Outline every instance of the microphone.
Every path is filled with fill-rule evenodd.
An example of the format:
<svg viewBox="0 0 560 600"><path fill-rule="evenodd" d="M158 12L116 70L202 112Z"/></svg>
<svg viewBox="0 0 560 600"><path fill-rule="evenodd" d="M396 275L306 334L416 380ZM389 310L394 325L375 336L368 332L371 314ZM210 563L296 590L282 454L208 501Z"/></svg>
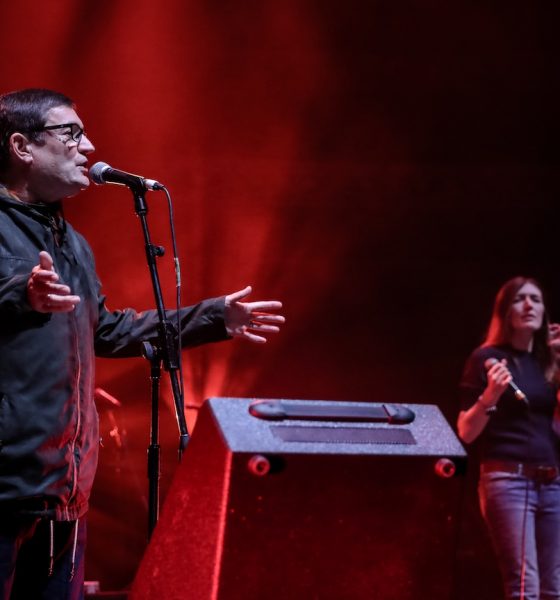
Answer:
<svg viewBox="0 0 560 600"><path fill-rule="evenodd" d="M113 168L105 162L96 162L89 170L89 177L96 184L101 185L109 183L123 185L133 189L141 188L141 189L153 191L165 189L163 185L152 179L148 179L138 175L133 174Z"/></svg>
<svg viewBox="0 0 560 600"><path fill-rule="evenodd" d="M514 392L515 398L523 402L528 405L528 400L524 392L517 386L513 380L509 382L509 386ZM499 362L499 360L495 358L489 358L483 363L487 371L493 366Z"/></svg>

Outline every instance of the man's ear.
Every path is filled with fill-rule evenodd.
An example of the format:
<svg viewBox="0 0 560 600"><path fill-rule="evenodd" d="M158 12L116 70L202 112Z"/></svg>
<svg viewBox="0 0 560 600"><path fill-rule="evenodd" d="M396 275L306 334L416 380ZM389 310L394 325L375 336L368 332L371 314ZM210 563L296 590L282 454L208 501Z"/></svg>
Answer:
<svg viewBox="0 0 560 600"><path fill-rule="evenodd" d="M21 162L29 166L33 161L32 149L31 148L32 143L24 134L17 132L11 135L9 139L9 145L10 153L13 159Z"/></svg>

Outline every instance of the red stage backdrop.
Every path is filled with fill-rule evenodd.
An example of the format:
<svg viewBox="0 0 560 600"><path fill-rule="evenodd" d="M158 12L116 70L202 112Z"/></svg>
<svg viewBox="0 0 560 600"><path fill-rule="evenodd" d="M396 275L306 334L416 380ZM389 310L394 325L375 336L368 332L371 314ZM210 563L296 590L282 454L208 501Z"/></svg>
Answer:
<svg viewBox="0 0 560 600"><path fill-rule="evenodd" d="M299 0L234 2L162 0L58 0L49 3L21 0L1 4L2 91L33 86L56 88L73 97L97 151L92 159L163 181L173 193L186 303L254 285L254 299L283 299L287 321L284 331L263 347L235 341L184 353L189 425L193 424L197 408L209 395L436 403L453 422L456 416L455 391L464 358L481 339L495 291L504 278L523 272L538 276L550 287L552 316L560 320L556 268L557 243L558 87L555 18L535 3L402 2ZM98 383L125 405L110 416L100 407L106 438L91 518L88 577L102 579L106 587L124 586L131 578L145 542L145 448L148 442L149 365L140 360L98 361ZM91 242L110 307L150 308L153 303L140 229L126 188L94 186L66 204L66 216ZM169 250L160 270L168 307L175 301L166 207L163 194L148 195L153 239ZM175 466L176 430L167 388L162 433L166 454L163 475L164 492ZM117 424L123 446L108 434Z"/></svg>

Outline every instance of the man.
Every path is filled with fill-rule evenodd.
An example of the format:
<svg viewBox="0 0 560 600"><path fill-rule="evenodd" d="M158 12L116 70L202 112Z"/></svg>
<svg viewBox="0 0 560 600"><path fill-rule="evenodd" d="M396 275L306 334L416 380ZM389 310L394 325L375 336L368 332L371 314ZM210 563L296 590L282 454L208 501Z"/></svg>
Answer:
<svg viewBox="0 0 560 600"><path fill-rule="evenodd" d="M62 94L42 89L29 89L0 96L0 592L3 598L26 598L71 599L83 597L85 518L97 462L98 436L97 415L93 400L95 355L110 357L139 356L142 341L156 339L156 312L108 311L96 276L93 255L86 241L62 217L60 201L89 186L87 158L94 150L71 100ZM279 302L241 302L252 290L248 288L221 298L211 299L180 310L181 345L190 346L237 336L262 344L267 339L261 335L276 331L285 318L273 313L282 307Z"/></svg>

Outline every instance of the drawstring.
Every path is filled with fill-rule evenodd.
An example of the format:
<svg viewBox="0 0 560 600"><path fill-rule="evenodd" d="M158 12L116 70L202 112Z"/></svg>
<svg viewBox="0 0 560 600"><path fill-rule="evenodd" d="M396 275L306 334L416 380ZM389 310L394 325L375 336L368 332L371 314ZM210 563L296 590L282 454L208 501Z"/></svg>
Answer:
<svg viewBox="0 0 560 600"><path fill-rule="evenodd" d="M71 564L69 583L73 580L75 573L75 567L77 547L78 537L78 527L79 519L76 519L74 525ZM49 566L48 575L50 578L53 574L54 568L54 521L50 520L49 524L50 528L49 553Z"/></svg>
<svg viewBox="0 0 560 600"><path fill-rule="evenodd" d="M49 523L50 525L50 529L49 552L49 567L48 576L51 577L53 573L54 563L54 521L51 519Z"/></svg>
<svg viewBox="0 0 560 600"><path fill-rule="evenodd" d="M78 519L76 519L74 527L74 536L72 552L71 569L69 582L73 580L75 572L75 561L77 548L78 532Z"/></svg>

